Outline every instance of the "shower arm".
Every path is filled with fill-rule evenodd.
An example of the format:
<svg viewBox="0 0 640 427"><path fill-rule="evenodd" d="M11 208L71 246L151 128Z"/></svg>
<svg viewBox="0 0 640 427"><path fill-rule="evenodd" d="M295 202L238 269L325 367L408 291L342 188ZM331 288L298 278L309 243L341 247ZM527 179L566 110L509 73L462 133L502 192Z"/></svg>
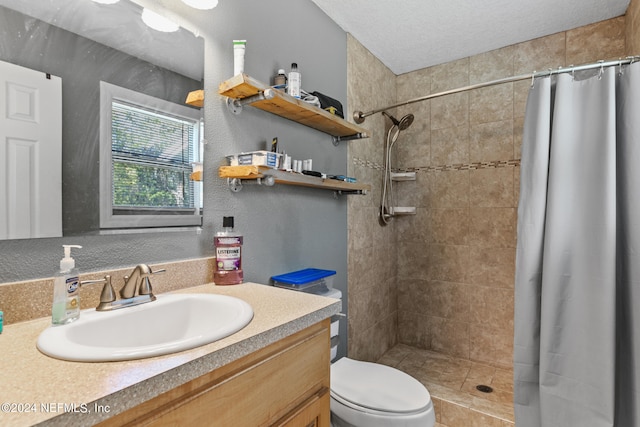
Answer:
<svg viewBox="0 0 640 427"><path fill-rule="evenodd" d="M545 71L529 73L471 85L432 94L412 99L388 106L363 113L362 111L355 111L353 114L353 119L355 123L360 124L364 122L366 117L386 110L403 106L435 98L480 88L488 87L501 84L530 79L533 87L534 78L550 76L555 74L570 73L587 70L600 68L602 71L605 67L616 66L620 66L632 63L639 60L640 56L629 56L623 59L608 61L598 61L594 63L576 66L562 67L555 69L550 69Z"/></svg>

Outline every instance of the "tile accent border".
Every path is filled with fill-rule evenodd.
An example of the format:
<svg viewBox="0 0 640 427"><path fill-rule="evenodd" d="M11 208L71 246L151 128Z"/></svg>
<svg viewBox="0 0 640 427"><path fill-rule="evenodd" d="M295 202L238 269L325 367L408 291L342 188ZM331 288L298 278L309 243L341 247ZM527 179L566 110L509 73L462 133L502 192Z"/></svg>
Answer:
<svg viewBox="0 0 640 427"><path fill-rule="evenodd" d="M426 172L433 171L437 172L446 171L472 170L483 169L509 167L519 167L522 159L513 159L505 161L500 160L479 162L463 164L453 164L434 166L426 166L407 168L398 168L397 171L402 172ZM378 163L358 158L353 158L353 165L379 170L383 170L384 166Z"/></svg>

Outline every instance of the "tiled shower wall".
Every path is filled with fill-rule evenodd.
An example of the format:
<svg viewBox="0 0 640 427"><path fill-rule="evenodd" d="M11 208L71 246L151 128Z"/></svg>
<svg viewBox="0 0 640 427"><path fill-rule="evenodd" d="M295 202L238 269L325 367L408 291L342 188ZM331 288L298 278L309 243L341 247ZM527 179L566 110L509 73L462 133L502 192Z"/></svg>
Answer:
<svg viewBox="0 0 640 427"><path fill-rule="evenodd" d="M417 181L398 183L401 206L417 206L417 215L397 218L392 226L382 227L377 223L384 131L388 125L379 114L367 118L364 126L372 130L374 138L350 143L350 173L375 186L371 195L349 199L349 356L374 361L397 341L403 343L501 367L510 367L512 363L514 279L520 148L526 100L531 81L521 81L447 96L399 108L392 112L398 118L410 112L416 117L413 125L399 136L397 167L417 171ZM349 108L365 111L428 94L534 71L625 56L625 18L620 17L395 77L354 39L349 38Z"/></svg>
<svg viewBox="0 0 640 427"><path fill-rule="evenodd" d="M367 118L363 126L370 130L371 138L351 141L348 147L349 157L348 174L372 185L372 191L363 196L349 196L348 203L348 344L348 355L356 359L375 361L389 348L397 343L397 306L396 265L397 241L394 223L384 228L377 221L380 196L381 165L383 161L385 118L379 114ZM352 37L348 35L348 117L352 117L353 107L363 111L368 111L388 105L396 101L396 76ZM357 159L361 162L355 165L352 159Z"/></svg>

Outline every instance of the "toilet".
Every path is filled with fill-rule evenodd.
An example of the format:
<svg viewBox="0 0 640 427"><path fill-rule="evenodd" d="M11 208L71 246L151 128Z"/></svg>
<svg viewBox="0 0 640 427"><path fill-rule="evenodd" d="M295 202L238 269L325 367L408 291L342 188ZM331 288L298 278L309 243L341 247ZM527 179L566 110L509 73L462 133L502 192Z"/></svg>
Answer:
<svg viewBox="0 0 640 427"><path fill-rule="evenodd" d="M435 423L435 413L429 392L419 381L398 369L375 363L359 361L344 357L334 362L337 352L337 340L339 320L333 320L331 330L332 339L331 360L330 399L331 423L332 427L433 427ZM341 299L341 291L333 289L324 296Z"/></svg>

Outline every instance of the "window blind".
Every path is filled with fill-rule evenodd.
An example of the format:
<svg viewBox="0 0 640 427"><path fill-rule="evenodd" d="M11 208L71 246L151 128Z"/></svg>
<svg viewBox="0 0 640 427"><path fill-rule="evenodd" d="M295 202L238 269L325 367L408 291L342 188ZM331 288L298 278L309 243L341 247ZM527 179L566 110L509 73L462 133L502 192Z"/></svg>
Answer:
<svg viewBox="0 0 640 427"><path fill-rule="evenodd" d="M112 195L114 208L140 208L166 210L185 208L194 209L194 186L190 178L195 152L198 122L178 117L151 111L125 103L112 101Z"/></svg>

